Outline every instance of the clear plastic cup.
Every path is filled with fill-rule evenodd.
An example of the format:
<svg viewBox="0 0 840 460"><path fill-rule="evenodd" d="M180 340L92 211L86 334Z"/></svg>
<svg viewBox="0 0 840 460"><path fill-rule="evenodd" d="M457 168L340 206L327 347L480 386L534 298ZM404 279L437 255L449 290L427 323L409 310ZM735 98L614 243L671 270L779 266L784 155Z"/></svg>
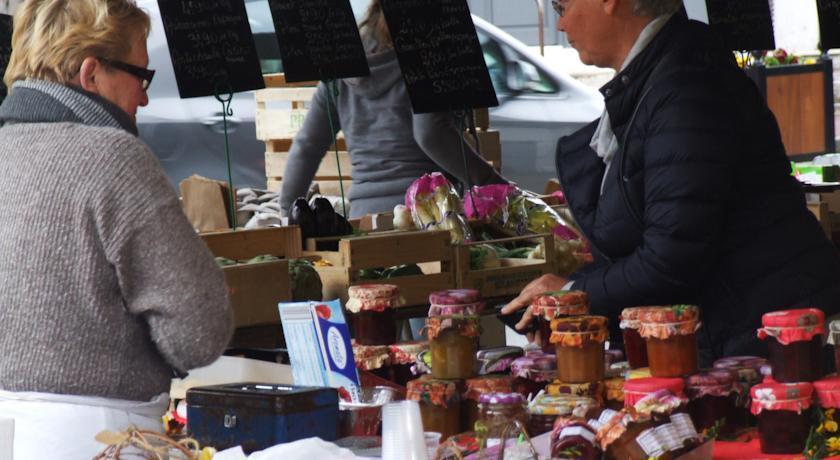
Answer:
<svg viewBox="0 0 840 460"><path fill-rule="evenodd" d="M438 432L424 432L424 440L426 447L428 460L435 460L436 458L437 452L441 442L442 434Z"/></svg>
<svg viewBox="0 0 840 460"><path fill-rule="evenodd" d="M419 405L417 401L406 400L386 404L382 410L382 460L427 460L427 451Z"/></svg>

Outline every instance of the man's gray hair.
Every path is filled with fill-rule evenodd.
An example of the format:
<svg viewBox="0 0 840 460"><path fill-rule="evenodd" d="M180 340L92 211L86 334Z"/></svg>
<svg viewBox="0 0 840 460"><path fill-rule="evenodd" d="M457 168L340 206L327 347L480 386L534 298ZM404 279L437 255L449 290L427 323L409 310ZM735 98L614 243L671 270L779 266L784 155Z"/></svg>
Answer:
<svg viewBox="0 0 840 460"><path fill-rule="evenodd" d="M675 13L682 6L683 0L634 0L634 11L635 15L656 17Z"/></svg>

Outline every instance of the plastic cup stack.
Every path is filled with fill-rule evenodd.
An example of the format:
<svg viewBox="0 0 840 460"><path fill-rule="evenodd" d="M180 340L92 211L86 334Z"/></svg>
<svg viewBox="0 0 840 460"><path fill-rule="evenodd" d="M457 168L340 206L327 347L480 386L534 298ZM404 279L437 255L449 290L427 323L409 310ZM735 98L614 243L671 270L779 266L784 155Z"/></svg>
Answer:
<svg viewBox="0 0 840 460"><path fill-rule="evenodd" d="M442 434L437 432L424 432L424 441L426 446L428 459L432 460L436 458L437 451L440 445L441 441Z"/></svg>
<svg viewBox="0 0 840 460"><path fill-rule="evenodd" d="M382 460L427 460L427 447L421 418L419 405L417 401L406 400L390 403L384 406L382 410L383 423L382 428Z"/></svg>

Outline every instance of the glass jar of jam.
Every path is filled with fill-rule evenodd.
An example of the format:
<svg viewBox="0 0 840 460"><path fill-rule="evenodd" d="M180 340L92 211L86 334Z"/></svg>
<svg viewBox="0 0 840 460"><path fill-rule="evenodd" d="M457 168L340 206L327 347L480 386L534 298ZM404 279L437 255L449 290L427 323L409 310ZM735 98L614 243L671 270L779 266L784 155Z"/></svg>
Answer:
<svg viewBox="0 0 840 460"><path fill-rule="evenodd" d="M620 326L623 338L625 354L631 369L644 368L648 367L648 359L646 342L639 333L640 323L640 314L646 307L623 308L620 318Z"/></svg>
<svg viewBox="0 0 840 460"><path fill-rule="evenodd" d="M428 315L430 317L440 316L463 315L467 316L474 315L479 315L483 310L485 305L481 298L479 291L472 289L450 289L431 293L429 296L430 309Z"/></svg>
<svg viewBox="0 0 840 460"><path fill-rule="evenodd" d="M717 369L726 369L736 372L738 377L738 393L736 399L736 408L733 421L727 423L735 432L756 426L757 421L750 411L750 389L761 382L763 378L760 372L761 367L767 364L766 359L752 356L739 356L737 357L728 357L715 361L713 367Z"/></svg>
<svg viewBox="0 0 840 460"><path fill-rule="evenodd" d="M807 309L786 310L768 313L762 316L762 327L758 331L758 338L763 339L768 339L769 359L772 369L773 379L779 382L812 382L823 378L822 351L822 340L825 333L824 314L821 310L811 308Z"/></svg>
<svg viewBox="0 0 840 460"><path fill-rule="evenodd" d="M715 369L694 374L687 378L685 392L689 400L687 408L696 428L701 431L712 427L718 423L722 423L720 433L725 434L732 434L734 430L733 423L736 419L736 404L739 390L737 373L733 370L723 369Z"/></svg>
<svg viewBox="0 0 840 460"><path fill-rule="evenodd" d="M662 378L651 377L628 380L624 381L624 408L633 408L646 397L665 391L679 398L684 401L686 400L684 391L685 385L685 381L681 378Z"/></svg>
<svg viewBox="0 0 840 460"><path fill-rule="evenodd" d="M645 442L646 438L639 439L641 434L653 429L653 422L649 419L623 410L616 414L607 413L599 419L596 438L599 442L601 449L606 453L605 458L611 460L647 460L652 457L659 457L665 454L664 447L659 443L654 444L649 441Z"/></svg>
<svg viewBox="0 0 840 460"><path fill-rule="evenodd" d="M553 396L561 396L582 397L594 400L598 406L603 406L605 399L605 387L604 382L578 383L569 383L556 380L546 386L546 394Z"/></svg>
<svg viewBox="0 0 840 460"><path fill-rule="evenodd" d="M589 306L588 297L586 293L582 291L549 291L535 297L530 307L533 315L537 319L540 341L542 348L545 353L554 353L554 346L549 340L552 332L550 324L553 319L562 318L573 316L580 316L588 314Z"/></svg>
<svg viewBox="0 0 840 460"><path fill-rule="evenodd" d="M479 420L475 425L477 435L486 441L516 437L519 432L514 425L514 421L519 421L522 427L528 427L528 415L525 404L525 400L520 393L492 393L482 395L479 400Z"/></svg>
<svg viewBox="0 0 840 460"><path fill-rule="evenodd" d="M753 414L757 416L761 452L767 454L798 454L802 453L809 435L811 424L809 410L811 406L814 386L810 383L788 383L766 382L755 386L751 390L752 403L751 408Z"/></svg>
<svg viewBox="0 0 840 460"><path fill-rule="evenodd" d="M813 385L817 395L817 399L820 405L824 409L836 409L840 408L840 376L831 376L813 383Z"/></svg>
<svg viewBox="0 0 840 460"><path fill-rule="evenodd" d="M363 345L353 342L352 345L356 366L360 370L370 372L386 380L390 380L390 375L388 367L391 363L390 358L390 351L388 346L375 346Z"/></svg>
<svg viewBox="0 0 840 460"><path fill-rule="evenodd" d="M610 378L604 381L605 391L605 407L616 411L621 410L624 406L625 397L624 390L625 379L622 377L613 377L615 378Z"/></svg>
<svg viewBox="0 0 840 460"><path fill-rule="evenodd" d="M595 400L587 397L583 397L567 395L557 395L541 394L534 399L528 407L529 417L528 432L530 436L534 437L552 430L558 417L572 417L583 418L591 410L599 406Z"/></svg>
<svg viewBox="0 0 840 460"><path fill-rule="evenodd" d="M450 315L431 317L426 319L427 332L429 340L432 365L432 374L435 378L444 379L466 379L475 375L476 367L476 354L480 332L479 316Z"/></svg>
<svg viewBox="0 0 840 460"><path fill-rule="evenodd" d="M560 318L552 320L551 325L552 330L551 341L556 347L557 370L558 378L562 381L572 383L583 383L603 380L605 374L604 355L604 344L608 337L607 318L602 316L581 316L579 317Z"/></svg>
<svg viewBox="0 0 840 460"><path fill-rule="evenodd" d="M646 341L649 366L651 374L655 377L684 377L697 371L698 365L698 348L695 334L700 325L699 318L699 310L696 306L688 305L674 305L662 307L649 307L639 313L640 323L639 333Z"/></svg>
<svg viewBox="0 0 840 460"><path fill-rule="evenodd" d="M396 325L394 317L394 308L401 306L403 301L399 294L399 286L388 284L365 284L348 287L348 300L346 306L354 339L361 345L389 345L396 342Z"/></svg>
<svg viewBox="0 0 840 460"><path fill-rule="evenodd" d="M461 417L462 423L461 432L474 431L475 422L479 420L479 403L481 395L496 393L512 393L512 377L504 375L487 375L466 380L465 385L465 390L462 399L462 413Z"/></svg>
<svg viewBox="0 0 840 460"><path fill-rule="evenodd" d="M522 357L518 358L511 363L511 373L514 378L513 383L513 391L520 393L527 398L531 398L546 388L547 384L556 379L557 375L557 361L554 355L544 353L540 351L529 351Z"/></svg>
<svg viewBox="0 0 840 460"><path fill-rule="evenodd" d="M429 349L429 342L421 341L394 344L389 346L392 380L400 386L405 386L407 382L418 377L420 373L417 367L417 362L420 354Z"/></svg>
<svg viewBox="0 0 840 460"><path fill-rule="evenodd" d="M408 382L406 399L419 401L423 426L425 431L441 433L443 440L461 431L461 423L460 396L455 382L442 380L426 377L422 377Z"/></svg>
<svg viewBox="0 0 840 460"><path fill-rule="evenodd" d="M601 460L601 452L596 439L596 433L594 429L584 422L572 420L564 420L562 424L557 425L551 435L550 447L551 457L561 459L571 458L579 460Z"/></svg>
<svg viewBox="0 0 840 460"><path fill-rule="evenodd" d="M836 320L829 323L829 333L827 343L833 346L834 350L835 372L840 372L840 320Z"/></svg>

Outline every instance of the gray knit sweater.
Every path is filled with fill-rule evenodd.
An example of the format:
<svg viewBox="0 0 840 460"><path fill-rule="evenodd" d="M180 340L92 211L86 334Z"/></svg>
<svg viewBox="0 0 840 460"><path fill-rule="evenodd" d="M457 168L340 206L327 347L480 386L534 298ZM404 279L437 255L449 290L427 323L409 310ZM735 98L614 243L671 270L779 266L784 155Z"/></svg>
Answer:
<svg viewBox="0 0 840 460"><path fill-rule="evenodd" d="M145 400L168 390L173 369L182 371L209 364L220 355L232 334L232 314L221 272L183 214L178 201L152 152L132 133L137 133L127 115L108 101L78 89L53 83L28 81L16 83L0 109L0 197L0 360L0 389Z"/></svg>

